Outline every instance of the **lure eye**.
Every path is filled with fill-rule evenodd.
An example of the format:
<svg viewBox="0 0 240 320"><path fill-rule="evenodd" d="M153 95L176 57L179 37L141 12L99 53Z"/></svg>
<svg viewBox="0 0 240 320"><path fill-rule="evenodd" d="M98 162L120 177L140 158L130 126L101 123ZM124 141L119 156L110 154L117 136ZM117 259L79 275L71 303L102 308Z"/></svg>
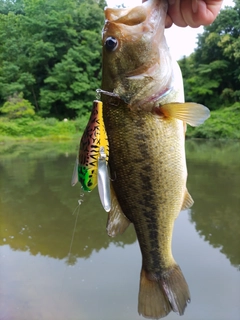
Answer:
<svg viewBox="0 0 240 320"><path fill-rule="evenodd" d="M112 37L108 37L105 42L105 46L108 51L113 51L117 48L118 44L118 40L116 38Z"/></svg>

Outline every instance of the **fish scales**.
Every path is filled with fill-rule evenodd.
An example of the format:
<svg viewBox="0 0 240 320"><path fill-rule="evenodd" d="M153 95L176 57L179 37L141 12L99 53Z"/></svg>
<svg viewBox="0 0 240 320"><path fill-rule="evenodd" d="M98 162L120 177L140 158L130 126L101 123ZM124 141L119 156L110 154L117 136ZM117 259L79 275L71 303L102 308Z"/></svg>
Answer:
<svg viewBox="0 0 240 320"><path fill-rule="evenodd" d="M174 221L181 209L183 200L184 188L186 181L185 160L183 151L184 141L177 138L182 130L182 123L175 119L167 119L161 118L151 113L130 111L128 107L122 102L117 107L106 99L104 99L104 120L109 139L110 156L109 161L114 190L117 194L119 203L125 215L134 225L138 238L143 256L143 264L146 270L157 275L163 270L165 270L174 263L171 253L171 237Z"/></svg>

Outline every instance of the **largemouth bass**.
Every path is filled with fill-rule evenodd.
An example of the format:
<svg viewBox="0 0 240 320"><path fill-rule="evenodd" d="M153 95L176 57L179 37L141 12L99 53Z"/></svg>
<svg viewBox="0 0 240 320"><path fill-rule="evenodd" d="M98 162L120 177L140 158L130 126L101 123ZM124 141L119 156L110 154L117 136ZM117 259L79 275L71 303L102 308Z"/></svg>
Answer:
<svg viewBox="0 0 240 320"><path fill-rule="evenodd" d="M109 235L114 236L125 231L130 222L134 224L142 255L142 267L140 279L139 300L138 311L142 316L157 319L165 316L172 310L182 316L190 297L189 288L180 268L175 261L172 254L171 246L174 221L181 210L191 207L193 201L186 188L187 172L185 156L185 139L186 123L196 126L204 122L209 116L209 110L204 106L194 103L184 103L184 96L181 72L176 62L172 61L164 35L165 20L167 8L166 0L148 0L140 6L128 9L105 9L105 23L103 31L103 64L102 87L103 117L109 142L109 163L112 182L112 208L109 213L107 229Z"/></svg>

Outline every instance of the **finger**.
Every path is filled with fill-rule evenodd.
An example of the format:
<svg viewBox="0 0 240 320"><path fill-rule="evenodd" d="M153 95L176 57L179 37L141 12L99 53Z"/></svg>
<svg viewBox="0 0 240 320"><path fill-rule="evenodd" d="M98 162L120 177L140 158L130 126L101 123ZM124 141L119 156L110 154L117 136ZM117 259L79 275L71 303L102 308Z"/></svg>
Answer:
<svg viewBox="0 0 240 320"><path fill-rule="evenodd" d="M168 14L166 17L165 24L165 28L170 28L172 26L173 22L170 16Z"/></svg>
<svg viewBox="0 0 240 320"><path fill-rule="evenodd" d="M212 23L215 19L217 15L220 10L222 4L222 0L189 0L182 0L180 4L180 9L182 13L182 17L186 24L193 28L196 28L202 25L208 25ZM174 23L174 18L173 21Z"/></svg>
<svg viewBox="0 0 240 320"><path fill-rule="evenodd" d="M177 0L173 1L169 1L168 14L171 18L174 24L180 27L186 27L187 25L186 21L185 21L183 16L182 13L181 6L182 8L182 2L187 1L188 3L188 0ZM187 6L187 10L189 10L188 8Z"/></svg>
<svg viewBox="0 0 240 320"><path fill-rule="evenodd" d="M198 4L197 7L196 15L196 20L203 25L208 25L212 23L214 21L218 14L221 8L222 4L223 1L219 0L211 1L213 0L204 0L206 1L200 0L196 0Z"/></svg>

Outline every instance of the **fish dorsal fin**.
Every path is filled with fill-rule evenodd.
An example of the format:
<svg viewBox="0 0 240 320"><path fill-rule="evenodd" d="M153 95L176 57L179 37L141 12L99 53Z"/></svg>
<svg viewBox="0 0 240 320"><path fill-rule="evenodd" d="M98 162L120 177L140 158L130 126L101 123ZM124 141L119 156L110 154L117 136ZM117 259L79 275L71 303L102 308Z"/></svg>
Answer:
<svg viewBox="0 0 240 320"><path fill-rule="evenodd" d="M107 232L109 236L114 237L119 234L122 234L126 230L130 223L130 222L123 213L118 201L115 193L111 184L111 209L108 215L107 228Z"/></svg>
<svg viewBox="0 0 240 320"><path fill-rule="evenodd" d="M176 118L185 122L194 127L200 125L207 119L210 117L210 112L208 108L203 105L191 102L186 102L188 103L171 103L160 106L160 111L167 117L169 117Z"/></svg>
<svg viewBox="0 0 240 320"><path fill-rule="evenodd" d="M185 210L190 208L194 203L194 201L188 191L187 188L186 188L184 197L182 206L181 210Z"/></svg>

